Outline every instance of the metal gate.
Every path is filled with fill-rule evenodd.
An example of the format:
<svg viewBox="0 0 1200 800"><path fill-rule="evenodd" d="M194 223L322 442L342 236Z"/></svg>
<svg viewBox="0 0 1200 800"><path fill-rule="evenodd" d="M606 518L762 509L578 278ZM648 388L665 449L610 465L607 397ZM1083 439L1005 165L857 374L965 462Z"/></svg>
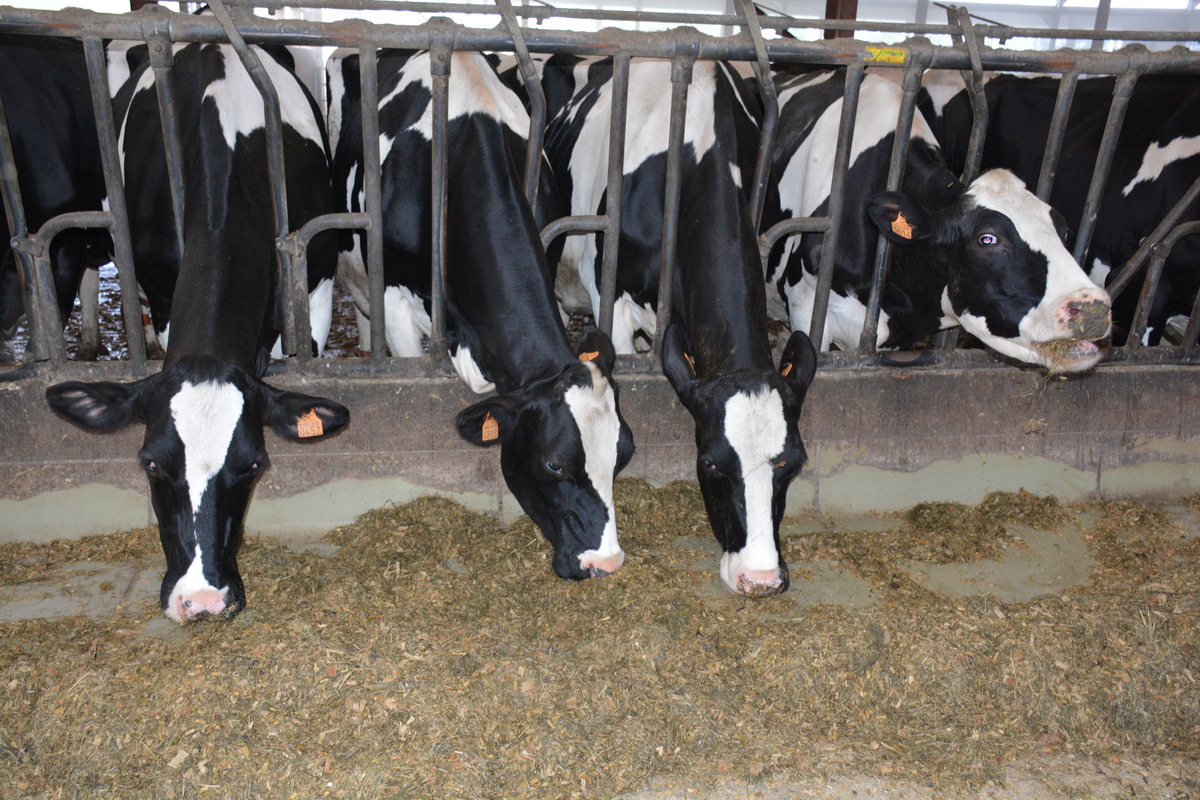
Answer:
<svg viewBox="0 0 1200 800"><path fill-rule="evenodd" d="M286 287L283 342L288 370L310 370L309 329L306 282L306 246L314 235L335 228L367 230L373 316L371 357L321 365L324 372L448 373L445 334L442 203L449 59L436 57L454 50L512 52L531 91L530 155L540 150L546 107L531 58L532 52L614 56L614 109L624 109L630 58L653 57L672 61L672 114L664 228L663 285L671 286L684 113L692 63L719 58L753 63L766 108L751 204L759 215L779 110L770 79L771 63L798 63L847 69L846 90L828 216L788 219L760 235L762 258L780 238L804 232L824 233L824 256L810 336L819 342L824 327L858 91L868 65L902 67L903 102L897 130L910 129L923 74L930 69L960 70L971 93L974 116L966 179L977 171L988 117L982 78L984 70L1061 73L1063 78L1037 195L1048 198L1075 86L1081 75L1117 75L1116 88L1082 220L1074 255L1083 264L1099 210L1099 201L1133 86L1143 74L1200 72L1200 53L1180 47L1158 53L1136 45L1118 51L1017 51L985 47L985 40L1046 34L1042 31L974 24L966 8L951 9L945 25L906 25L812 21L759 15L751 0L738 0L736 15L651 14L522 7L519 18L508 0L495 0L495 6L359 0L298 0L287 7L501 14L503 27L484 31L437 16L420 25L369 24L356 19L330 23L257 17L248 6L212 0L213 15L191 16L151 5L133 13L114 15L77 10L47 11L0 8L0 32L81 39L87 60L111 211L62 214L33 232L26 228L6 118L0 106L0 163L4 205L24 282L30 337L28 364L9 378L63 365L66 352L50 277L49 242L57 232L74 227L106 227L114 237L131 374L142 375L149 370L142 327L105 60L105 40L145 42L157 77L170 170L179 175L180 144L172 132L171 43L230 42L242 53L266 106L276 220L287 220L278 109L269 80L257 69L247 43L353 47L362 54L366 212L320 216L294 232L280 222L276 241L282 285ZM376 50L384 46L431 50L444 69L434 75L434 235L431 355L424 359L386 359L383 315L382 214L379 174ZM1200 223L1183 218L1200 193L1198 180L1107 287L1114 296L1137 285L1136 279L1145 274L1142 300L1126 346L1110 349L1105 362L1185 364L1199 357L1200 310L1194 309L1179 345L1144 348L1141 338L1164 260L1179 239L1200 233ZM821 354L823 368L896 366L896 357L874 351L887 250L880 246L866 321L858 351ZM880 47L860 38L813 41L763 37L762 28L785 30L801 26L914 34L900 45ZM650 33L613 29L584 33L541 27L554 17L620 21L633 19L678 25L669 31ZM562 235L618 230L621 210L614 202L603 215L562 218L543 231L544 243ZM996 363L996 357L983 351L953 349L954 336L942 336L920 361L958 368ZM600 328L611 333L616 248L605 248ZM610 186L620 179L626 119L616 112L611 123ZM909 137L896 135L887 188L899 188ZM657 370L656 355L622 358L622 371ZM1113 39L1183 40L1176 34L1119 32ZM720 25L737 32L725 37L703 35L692 25ZM1092 40L1105 37L1096 31L1056 31L1054 36ZM525 184L536 188L539 159L529 157ZM658 330L665 330L670 303L660 302ZM924 36L949 35L952 46L935 46ZM284 3L254 3L276 9Z"/></svg>

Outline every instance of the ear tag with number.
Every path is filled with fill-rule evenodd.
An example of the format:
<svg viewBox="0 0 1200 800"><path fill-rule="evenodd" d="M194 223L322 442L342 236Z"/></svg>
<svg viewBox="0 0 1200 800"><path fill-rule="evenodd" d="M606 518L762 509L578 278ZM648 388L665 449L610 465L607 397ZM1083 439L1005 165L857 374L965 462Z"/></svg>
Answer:
<svg viewBox="0 0 1200 800"><path fill-rule="evenodd" d="M897 235L905 239L912 239L913 229L906 219L903 214L898 212L897 217L891 224L892 231Z"/></svg>
<svg viewBox="0 0 1200 800"><path fill-rule="evenodd" d="M322 421L316 413L314 409L310 409L296 420L298 438L305 438L316 437L323 435L323 425Z"/></svg>
<svg viewBox="0 0 1200 800"><path fill-rule="evenodd" d="M482 422L481 427L481 438L483 442L493 441L499 438L499 426L497 420L488 412Z"/></svg>
<svg viewBox="0 0 1200 800"><path fill-rule="evenodd" d="M599 355L599 351L595 351L591 352L580 353L578 356L579 361L588 362L595 360Z"/></svg>

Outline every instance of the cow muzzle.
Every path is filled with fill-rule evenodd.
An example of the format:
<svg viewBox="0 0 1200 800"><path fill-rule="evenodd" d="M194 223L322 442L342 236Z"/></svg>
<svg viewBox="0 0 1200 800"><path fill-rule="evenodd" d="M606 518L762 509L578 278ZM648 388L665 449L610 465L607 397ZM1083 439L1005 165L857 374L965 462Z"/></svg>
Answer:
<svg viewBox="0 0 1200 800"><path fill-rule="evenodd" d="M607 556L601 556L594 554L585 554L580 560L581 567L585 572L587 578L598 578L607 576L615 572L624 564L624 551L618 551L615 555Z"/></svg>
<svg viewBox="0 0 1200 800"><path fill-rule="evenodd" d="M180 618L185 621L196 621L209 617L226 615L234 611L226 603L225 592L212 589L202 589L191 594L182 596L178 600L179 606L177 610Z"/></svg>
<svg viewBox="0 0 1200 800"><path fill-rule="evenodd" d="M1111 303L1106 293L1098 292L1084 291L1070 297L1059 306L1057 317L1060 327L1069 339L1095 340L1107 336L1111 329Z"/></svg>

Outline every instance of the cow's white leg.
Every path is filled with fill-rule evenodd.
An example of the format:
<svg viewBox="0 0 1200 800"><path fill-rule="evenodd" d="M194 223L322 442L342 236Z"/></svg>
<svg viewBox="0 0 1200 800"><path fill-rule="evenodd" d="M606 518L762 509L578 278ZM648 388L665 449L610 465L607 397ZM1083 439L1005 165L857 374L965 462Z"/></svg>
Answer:
<svg viewBox="0 0 1200 800"><path fill-rule="evenodd" d="M371 345L369 310L370 306L369 293L369 284L361 249L360 237L356 234L353 238L353 250L338 253L337 280L350 295L355 306L360 351L365 355L370 353Z"/></svg>
<svg viewBox="0 0 1200 800"><path fill-rule="evenodd" d="M101 351L99 328L99 270L88 268L83 271L79 289L79 298L81 318L81 330L77 354L79 360L95 360Z"/></svg>
<svg viewBox="0 0 1200 800"><path fill-rule="evenodd" d="M422 300L405 287L390 286L385 289L384 304L387 342L392 355L399 357L415 357L423 355L422 338L431 332L431 321Z"/></svg>
<svg viewBox="0 0 1200 800"><path fill-rule="evenodd" d="M309 301L310 324L313 340L316 344L316 352L319 357L323 353L327 343L331 327L333 310L333 279L323 279L310 294Z"/></svg>
<svg viewBox="0 0 1200 800"><path fill-rule="evenodd" d="M656 313L651 305L645 304L640 306L633 301L629 294L625 293L615 300L614 305L612 341L617 354L633 354L637 352L649 349L644 340L636 339L636 334L641 330L649 337L653 337L657 321Z"/></svg>

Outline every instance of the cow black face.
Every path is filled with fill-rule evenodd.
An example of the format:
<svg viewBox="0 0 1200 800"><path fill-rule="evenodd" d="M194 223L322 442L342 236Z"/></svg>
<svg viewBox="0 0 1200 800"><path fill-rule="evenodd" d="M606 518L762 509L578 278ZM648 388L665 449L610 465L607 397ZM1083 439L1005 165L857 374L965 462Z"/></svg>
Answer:
<svg viewBox="0 0 1200 800"><path fill-rule="evenodd" d="M782 355L779 371L740 371L705 381L698 379L687 333L681 325L671 324L664 337L663 370L696 422L697 475L713 532L723 549L719 576L732 593L763 597L786 591L789 584L787 567L779 548L778 529L785 509L787 488L807 459L797 426L803 402L816 370L816 353L805 332L794 332Z"/></svg>
<svg viewBox="0 0 1200 800"><path fill-rule="evenodd" d="M610 574L621 566L625 558L618 541L613 494L613 479L630 461L634 448L631 430L620 415L617 388L610 378L614 357L612 346L602 334L587 334L579 341L580 358L590 359L573 364L558 375L526 386L514 394L488 399L460 411L455 422L462 437L480 446L501 445L501 471L510 490L553 548L553 569L559 577L577 580Z"/></svg>
<svg viewBox="0 0 1200 800"><path fill-rule="evenodd" d="M1064 221L1008 170L992 170L975 179L955 205L936 213L927 212L903 194L891 192L875 196L867 208L871 218L896 246L894 269L932 269L945 278L945 291L942 298L943 327L957 323L999 353L1057 371L1079 371L1092 367L1102 355L1095 342L1110 334L1111 304L1108 294L1087 276L1063 244Z"/></svg>
<svg viewBox="0 0 1200 800"><path fill-rule="evenodd" d="M136 419L146 423L146 436L137 457L148 478L167 565L159 599L164 613L178 623L210 616L233 617L245 606L245 592L236 561L244 518L256 482L269 463L262 436L264 423L289 439L326 436L348 424L349 412L339 404L321 398L276 390L241 370L212 358L184 359L154 376L132 383L61 383L47 389L47 401L56 412L90 430L115 430Z"/></svg>

